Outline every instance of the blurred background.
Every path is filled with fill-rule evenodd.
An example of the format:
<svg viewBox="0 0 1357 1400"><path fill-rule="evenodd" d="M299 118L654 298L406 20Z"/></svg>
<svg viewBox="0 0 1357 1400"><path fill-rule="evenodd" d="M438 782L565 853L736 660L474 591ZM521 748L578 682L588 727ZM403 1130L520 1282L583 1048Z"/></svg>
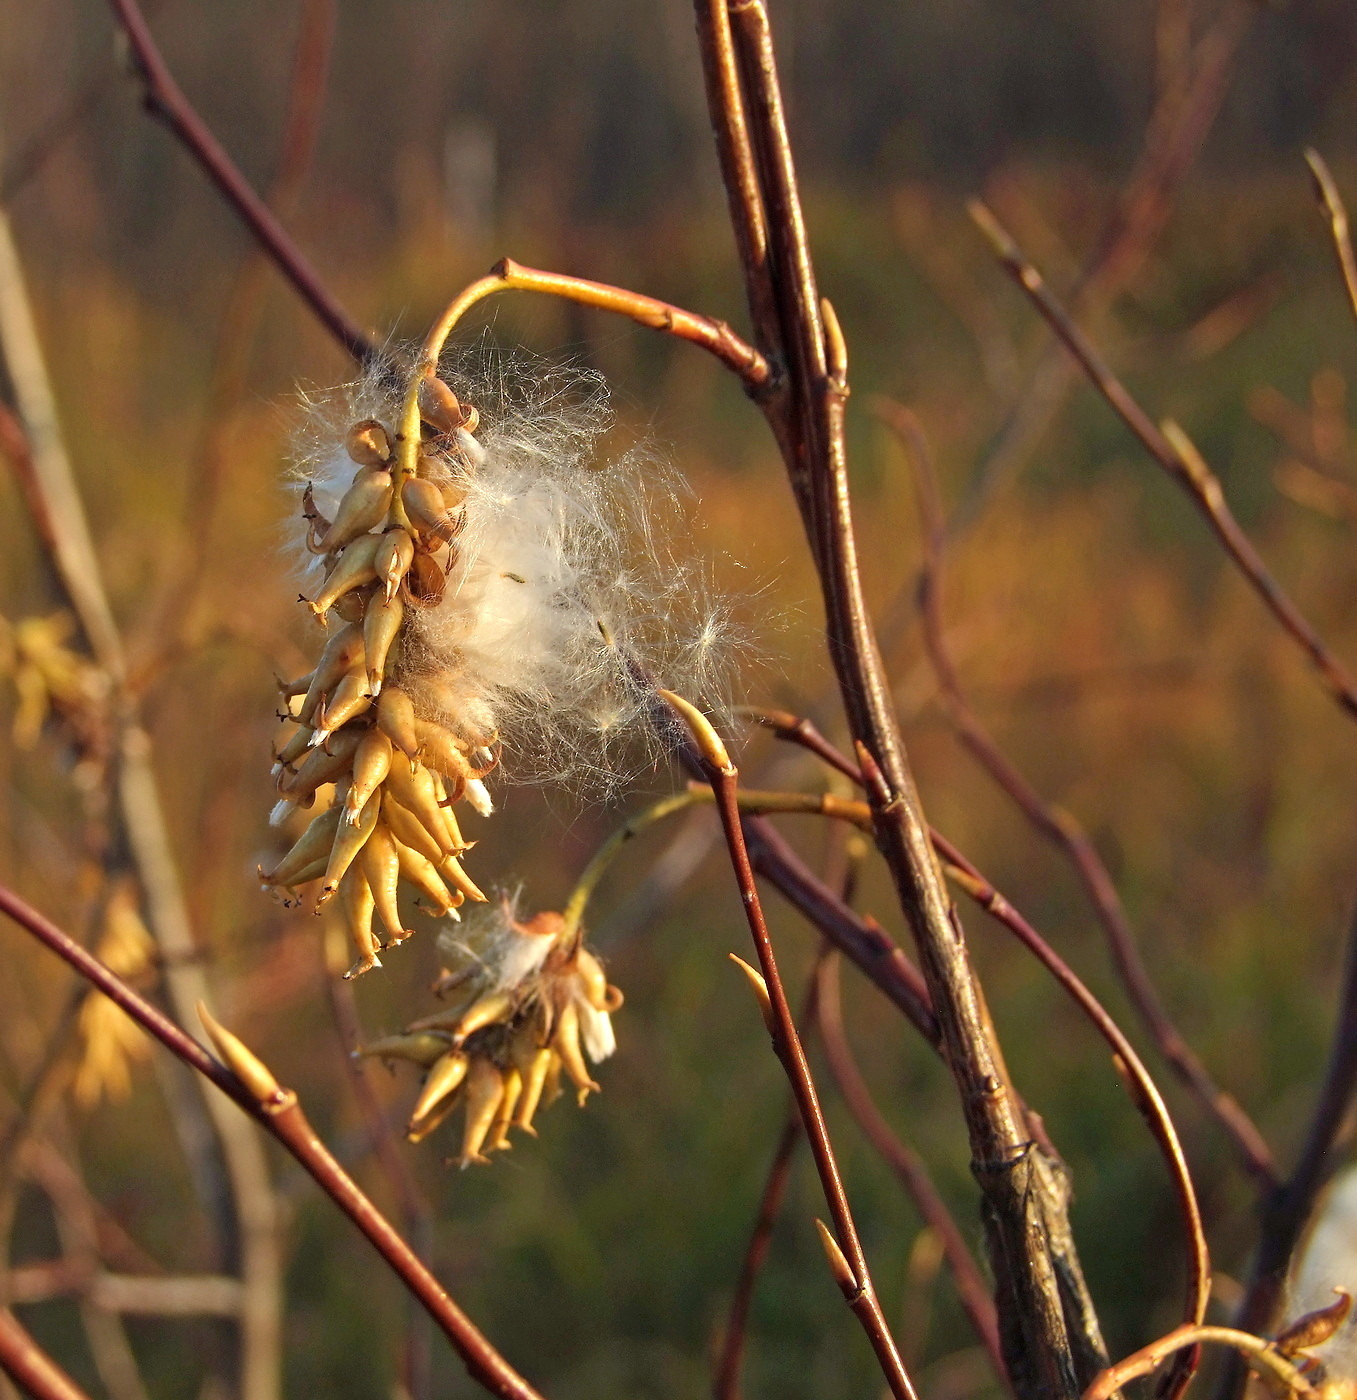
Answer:
<svg viewBox="0 0 1357 1400"><path fill-rule="evenodd" d="M1100 932L1068 868L958 746L939 705L913 602L922 538L906 456L870 410L875 393L912 406L930 437L953 530L946 612L950 644L978 714L1044 795L1080 816L1110 867L1166 1003L1196 1049L1289 1163L1324 1062L1357 870L1351 831L1357 736L1177 492L1089 388L1073 382L963 211L980 192L1093 332L1148 411L1186 426L1275 573L1339 654L1357 662L1357 476L1348 416L1357 334L1301 150L1314 144L1357 199L1357 9L1342 0L1030 0L770 1L822 289L834 301L853 356L849 428L862 554L926 811L1047 934L1130 1031L1173 1107L1206 1211L1222 1309L1235 1300L1254 1233L1254 1196L1222 1138L1154 1056L1111 972ZM0 0L0 187L158 779L191 942L176 956L210 982L223 1017L294 1087L323 1135L383 1207L411 1218L378 1155L332 1007L321 921L261 896L252 871L279 848L266 826L276 673L299 673L317 641L280 548L296 387L340 384L353 370L170 136L145 114L104 6ZM689 8L605 0L195 6L161 0L148 15L178 81L354 317L380 337L416 337L452 294L500 257L621 284L747 325L710 139ZM423 1212L434 1265L472 1317L552 1399L703 1394L788 1094L746 990L724 958L748 939L709 813L653 830L614 867L592 914L592 935L627 998L601 1093L580 1113L564 1101L493 1168L448 1170L452 1130L396 1151ZM19 1316L84 1385L120 1400L237 1394L232 1326L224 1319L120 1309L94 1276L221 1277L235 1227L201 1101L171 1068L77 1005L66 969L6 926L0 987L0 1197ZM604 372L615 397L617 446L645 439L693 486L693 546L762 619L767 662L742 676L740 699L804 712L842 740L800 528L765 424L715 362L676 342L555 302L504 296L465 331ZM89 649L55 617L64 605L15 475L0 475L0 611L8 621L0 709L0 877L158 992L168 970L140 942L144 909L109 793L109 718L97 675L65 656L68 687L47 716L23 660ZM1158 1158L1101 1045L1041 971L977 911L963 911L1015 1078L1072 1166L1078 1244L1114 1355L1176 1322L1182 1283L1176 1211ZM282 1362L286 1394L468 1396L475 1389L439 1339L420 1338L396 1284L291 1161L269 1150L285 1279ZM998 1394L916 1213L829 1090L829 1115L878 1285L923 1392L934 1399ZM870 1356L828 1278L813 1229L819 1186L802 1159L752 1312L746 1393L837 1400L878 1386ZM977 1248L976 1196L951 1081L878 993L845 969L847 1028L887 1119L921 1155ZM477 834L476 878L558 908L593 848L630 812L681 781L658 770L618 801L518 786ZM427 935L355 987L351 1009L369 1039L429 1011L436 956ZM746 782L819 791L828 780L812 759L752 732L739 747ZM801 987L814 934L773 897L768 906L790 984ZM366 1068L366 1091L398 1128L416 1091L413 1070ZM881 869L867 862L857 902L908 944ZM787 817L780 825L817 868L833 854L818 823Z"/></svg>

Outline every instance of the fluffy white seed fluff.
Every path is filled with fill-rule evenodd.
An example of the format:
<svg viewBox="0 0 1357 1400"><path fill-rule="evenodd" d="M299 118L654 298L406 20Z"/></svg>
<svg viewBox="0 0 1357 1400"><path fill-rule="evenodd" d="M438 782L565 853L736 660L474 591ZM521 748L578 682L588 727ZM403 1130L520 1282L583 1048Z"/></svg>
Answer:
<svg viewBox="0 0 1357 1400"><path fill-rule="evenodd" d="M412 612L398 677L424 714L476 740L494 733L504 745L505 771L517 781L567 781L596 789L629 776L656 756L646 716L650 699L647 676L716 710L727 700L735 630L730 603L713 596L699 558L681 484L654 454L639 449L600 463L600 440L613 423L606 390L598 375L478 348L475 368L469 360L442 368L443 377L480 415L474 463L450 462L444 470L467 488L464 526L442 602ZM344 427L363 416L393 424L399 407L393 391L371 378L327 395L310 396L293 474L311 485L318 508L330 519L355 470L342 448ZM305 556L302 585L307 592L319 585L319 563Z"/></svg>

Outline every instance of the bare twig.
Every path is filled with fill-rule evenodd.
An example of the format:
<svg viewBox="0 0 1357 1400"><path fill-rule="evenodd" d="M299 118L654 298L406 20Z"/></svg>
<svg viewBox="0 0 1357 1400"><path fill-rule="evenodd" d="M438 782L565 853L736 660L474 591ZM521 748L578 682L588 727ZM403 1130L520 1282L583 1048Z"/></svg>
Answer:
<svg viewBox="0 0 1357 1400"><path fill-rule="evenodd" d="M1086 334L1075 324L1013 239L983 203L973 200L969 206L972 217L991 243L1003 267L1020 286L1111 407L1159 466L1187 493L1207 521L1214 535L1283 629L1310 658L1326 691L1351 716L1357 717L1357 685L1274 578L1226 503L1220 483L1180 428L1172 424L1156 425L1123 385Z"/></svg>
<svg viewBox="0 0 1357 1400"><path fill-rule="evenodd" d="M144 105L185 148L245 224L272 261L334 337L360 362L376 362L382 357L378 345L349 318L265 202L254 191L180 89L158 49L136 0L110 0L113 11L129 42L144 85Z"/></svg>
<svg viewBox="0 0 1357 1400"><path fill-rule="evenodd" d="M8 1308L0 1308L0 1369L34 1400L89 1400L88 1396L71 1379L41 1348Z"/></svg>
<svg viewBox="0 0 1357 1400"><path fill-rule="evenodd" d="M885 775L885 785L871 792L878 841L919 948L920 958L967 1124L975 1168L986 1199L986 1219L1005 1321L1005 1351L1019 1392L1070 1398L1106 1355L1069 1240L1066 1198L1039 1149L1035 1154L1011 1092L960 928L937 870L862 592L849 497L842 410L848 390L846 346L831 305L820 298L808 247L765 6L761 0L739 0L721 10L709 0L696 0L700 27L709 54L733 53L733 84L730 64L708 62L708 104L729 178L731 148L746 130L752 173L767 230L767 260L748 260L742 268L751 306L760 317L770 280L777 323L757 326L764 353L787 369L787 391L763 402L806 527L826 610L828 647L854 739L866 745ZM731 198L738 224L749 202Z"/></svg>
<svg viewBox="0 0 1357 1400"><path fill-rule="evenodd" d="M738 799L738 773L714 729L697 708L669 692L661 692L687 725L702 756L704 770L714 793L737 883L756 950L768 1001L763 1010L775 1050L790 1083L834 1225L832 1236L822 1228L822 1240L845 1299L864 1329L895 1400L918 1400L878 1302L806 1056L779 973L744 836Z"/></svg>
<svg viewBox="0 0 1357 1400"><path fill-rule="evenodd" d="M1354 255L1348 215L1342 196L1325 160L1315 148L1306 148L1305 158L1314 178L1317 196L1329 221L1333 241L1350 307L1357 316L1357 259Z"/></svg>
<svg viewBox="0 0 1357 1400"><path fill-rule="evenodd" d="M1178 81L1162 88L1147 127L1141 154L1116 203L1115 208L1071 296L1071 309L1082 318L1101 315L1139 272L1172 211L1176 196L1202 149L1226 94L1239 50L1261 7L1257 0L1225 0L1210 28L1196 44ZM1012 408L977 472L970 494L950 523L955 531L976 520L989 493L1028 458L1067 398L1074 379L1073 369L1057 345L1051 344L1016 391Z"/></svg>
<svg viewBox="0 0 1357 1400"><path fill-rule="evenodd" d="M1189 1322L1202 1321L1210 1290L1210 1260L1192 1180L1173 1123L1155 1083L1120 1028L1069 966L957 848L940 836L934 836L940 854L947 863L947 875L1038 958L1112 1049L1114 1062L1165 1158L1182 1216L1187 1249L1187 1276L1185 1310Z"/></svg>
<svg viewBox="0 0 1357 1400"><path fill-rule="evenodd" d="M880 1112L856 1062L843 1025L837 959L828 959L820 966L817 1023L828 1064L844 1100L867 1140L898 1176L926 1225L937 1234L962 1306L1000 1379L1008 1384L994 1303L977 1263L956 1222L934 1184L922 1160L893 1131Z"/></svg>
<svg viewBox="0 0 1357 1400"><path fill-rule="evenodd" d="M1108 1400L1128 1382L1151 1373L1168 1357L1187 1348L1195 1348L1204 1342L1237 1348L1257 1371L1280 1383L1285 1393L1300 1396L1312 1394L1312 1388L1304 1375L1267 1340L1232 1328L1185 1324L1102 1372L1086 1390L1081 1400Z"/></svg>
<svg viewBox="0 0 1357 1400"><path fill-rule="evenodd" d="M1264 1191L1277 1183L1277 1169L1271 1152L1255 1125L1231 1094L1221 1089L1179 1032L1162 1003L1140 953L1133 930L1112 878L1086 831L1075 815L1047 801L999 748L972 708L948 648L943 610L944 553L947 539L929 446L915 415L901 404L878 397L873 408L900 438L914 472L923 530L925 561L919 584L925 643L940 689L943 708L960 741L1041 835L1062 852L1074 869L1106 937L1113 965L1127 994L1162 1055L1189 1090L1226 1133L1243 1167Z"/></svg>
<svg viewBox="0 0 1357 1400"><path fill-rule="evenodd" d="M201 1045L13 891L0 884L0 912L5 913L105 994L180 1060L217 1087L280 1142L369 1241L431 1315L459 1353L473 1379L503 1400L541 1400L539 1395L490 1344L316 1136L292 1091L282 1088L265 1067L228 1032L216 1027L217 1046L233 1058L232 1068L210 1056Z"/></svg>
<svg viewBox="0 0 1357 1400"><path fill-rule="evenodd" d="M802 1123L797 1100L793 1094L765 1180L751 1234L745 1250L728 1314L713 1379L713 1400L741 1400L741 1379L750 1312L757 1281L764 1268L790 1180L795 1151L802 1137ZM801 1033L814 1029L816 1004L820 994L817 973L831 953L828 944L822 941L808 985L799 1023Z"/></svg>

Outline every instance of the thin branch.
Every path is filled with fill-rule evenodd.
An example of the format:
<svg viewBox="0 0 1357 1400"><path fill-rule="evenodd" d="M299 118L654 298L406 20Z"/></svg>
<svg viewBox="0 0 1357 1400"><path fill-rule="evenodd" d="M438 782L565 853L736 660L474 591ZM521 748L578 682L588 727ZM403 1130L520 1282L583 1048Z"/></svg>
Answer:
<svg viewBox="0 0 1357 1400"><path fill-rule="evenodd" d="M1067 1195L1057 1183L1053 1166L1032 1150L1024 1119L1006 1082L1002 1059L949 897L936 867L878 648L863 598L851 511L843 423L848 377L846 346L831 305L820 300L806 236L766 11L762 0L737 0L727 6L738 79L737 95L748 122L758 185L769 228L769 262L780 326L776 357L788 374L787 394L763 403L806 528L826 610L828 647L854 739L866 745L886 775L886 789L871 793L878 841L920 951L920 960L967 1125L973 1160L984 1193L991 1255L999 1280L1010 1370L1023 1394L1072 1398L1082 1377L1105 1363L1105 1353L1069 1241ZM731 93L708 69L708 105L717 131L728 125ZM751 298L765 268L746 264L742 270ZM699 27L713 24L707 5L698 0Z"/></svg>
<svg viewBox="0 0 1357 1400"><path fill-rule="evenodd" d="M1214 535L1283 629L1309 657L1329 695L1351 716L1357 717L1357 685L1268 570L1255 547L1232 514L1219 481L1179 427L1170 423L1158 427L1125 388L1085 332L1076 325L1013 239L984 204L975 199L968 205L973 219L991 243L1002 266L1012 276L1112 408L1159 466L1187 493L1207 521Z"/></svg>
<svg viewBox="0 0 1357 1400"><path fill-rule="evenodd" d="M202 1046L44 916L8 888L0 884L0 912L5 913L105 994L180 1060L212 1083L276 1138L369 1241L406 1286L418 1298L457 1350L473 1379L503 1400L541 1400L539 1395L492 1346L314 1134L293 1092L282 1088L247 1050L237 1067L255 1071L252 1084L206 1052Z"/></svg>
<svg viewBox="0 0 1357 1400"><path fill-rule="evenodd" d="M148 112L163 123L184 147L244 223L272 261L333 336L361 363L379 362L383 355L377 344L350 319L264 201L256 193L180 89L158 49L136 0L110 0L115 16L127 37L144 86L143 102Z"/></svg>
<svg viewBox="0 0 1357 1400"><path fill-rule="evenodd" d="M1121 1029L1069 966L957 848L935 834L940 856L947 862L949 877L1037 957L1112 1049L1114 1061L1166 1162L1182 1216L1187 1249L1186 1315L1189 1322L1202 1321L1210 1292L1210 1260L1193 1184L1172 1120L1155 1083Z"/></svg>
<svg viewBox="0 0 1357 1400"><path fill-rule="evenodd" d="M1325 160L1315 148L1306 148L1305 158L1314 178L1317 196L1328 219L1335 249L1351 309L1357 316L1357 263L1352 244L1348 214L1342 196Z"/></svg>
<svg viewBox="0 0 1357 1400"><path fill-rule="evenodd" d="M1162 1003L1140 953L1135 934L1111 876L1082 824L1073 814L1047 801L999 748L972 708L948 648L943 610L944 553L947 538L929 446L918 419L907 407L879 397L872 407L900 439L913 470L923 530L925 561L920 580L920 603L925 643L940 689L944 712L961 742L1039 834L1054 845L1071 864L1103 930L1118 979L1163 1057L1206 1111L1226 1133L1242 1166L1264 1192L1276 1184L1278 1176L1273 1154L1259 1131L1234 1097L1221 1089L1180 1033Z"/></svg>
<svg viewBox="0 0 1357 1400"><path fill-rule="evenodd" d="M921 1158L901 1141L881 1114L854 1057L843 1025L837 960L829 958L820 967L817 1023L829 1068L847 1106L870 1144L900 1179L925 1224L936 1233L951 1272L959 1300L1000 1379L1009 1386L1007 1368L1004 1361L995 1306L982 1273L953 1216L935 1186Z"/></svg>
<svg viewBox="0 0 1357 1400"><path fill-rule="evenodd" d="M1232 1328L1185 1324L1102 1372L1085 1391L1082 1400L1108 1400L1128 1382L1151 1373L1167 1358L1177 1352L1206 1343L1228 1346L1242 1352L1254 1369L1280 1383L1287 1393L1302 1396L1313 1393L1311 1386L1302 1373L1267 1340Z"/></svg>
<svg viewBox="0 0 1357 1400"><path fill-rule="evenodd" d="M768 999L763 1011L775 1051L790 1082L834 1226L832 1236L821 1226L823 1243L844 1297L869 1339L892 1395L898 1400L917 1400L878 1300L842 1181L810 1068L779 973L743 831L738 799L738 772L713 728L701 712L680 697L661 691L690 730L702 758L702 765L715 796L735 876L761 969L763 987Z"/></svg>
<svg viewBox="0 0 1357 1400"><path fill-rule="evenodd" d="M1210 133L1227 92L1240 47L1262 6L1255 0L1226 0L1209 30L1196 42L1181 86L1161 92L1148 123L1139 160L1117 200L1115 208L1071 295L1071 307L1081 317L1102 315L1142 267L1172 211L1175 199ZM990 492L1028 458L1065 401L1074 380L1073 368L1055 343L1049 345L1017 391L1006 418L975 475L973 487L951 523L954 533L976 521Z"/></svg>
<svg viewBox="0 0 1357 1400"><path fill-rule="evenodd" d="M784 1202L796 1149L802 1137L802 1124L797 1099L793 1096L769 1167L732 1299L713 1380L713 1400L740 1400L743 1362L746 1348L749 1317L757 1281L766 1263L776 1225ZM820 992L817 973L832 954L822 940L808 985L798 1026L804 1031L813 1031Z"/></svg>
<svg viewBox="0 0 1357 1400"><path fill-rule="evenodd" d="M41 1348L8 1308L0 1308L0 1369L34 1400L89 1400L88 1396Z"/></svg>

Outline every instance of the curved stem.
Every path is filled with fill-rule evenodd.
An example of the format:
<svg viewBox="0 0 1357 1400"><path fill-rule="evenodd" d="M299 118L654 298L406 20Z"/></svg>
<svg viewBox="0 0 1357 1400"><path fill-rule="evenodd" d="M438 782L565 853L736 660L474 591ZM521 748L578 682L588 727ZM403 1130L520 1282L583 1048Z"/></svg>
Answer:
<svg viewBox="0 0 1357 1400"><path fill-rule="evenodd" d="M1266 1373L1287 1388L1293 1395L1310 1395L1313 1389L1302 1373L1276 1350L1272 1343L1249 1333L1226 1327L1185 1324L1099 1374L1084 1392L1082 1400L1107 1400L1128 1382L1151 1373L1170 1355L1201 1343L1210 1343L1231 1347L1242 1353L1260 1374Z"/></svg>
<svg viewBox="0 0 1357 1400"><path fill-rule="evenodd" d="M439 355L455 326L475 304L504 290L533 291L619 314L646 326L685 339L709 351L736 373L752 395L760 394L771 378L768 363L759 351L736 335L725 322L683 309L666 302L606 284L523 266L505 257L487 275L470 284L450 304L428 332L407 387L398 430L397 471L402 480L415 474L420 436L419 384L436 373Z"/></svg>

